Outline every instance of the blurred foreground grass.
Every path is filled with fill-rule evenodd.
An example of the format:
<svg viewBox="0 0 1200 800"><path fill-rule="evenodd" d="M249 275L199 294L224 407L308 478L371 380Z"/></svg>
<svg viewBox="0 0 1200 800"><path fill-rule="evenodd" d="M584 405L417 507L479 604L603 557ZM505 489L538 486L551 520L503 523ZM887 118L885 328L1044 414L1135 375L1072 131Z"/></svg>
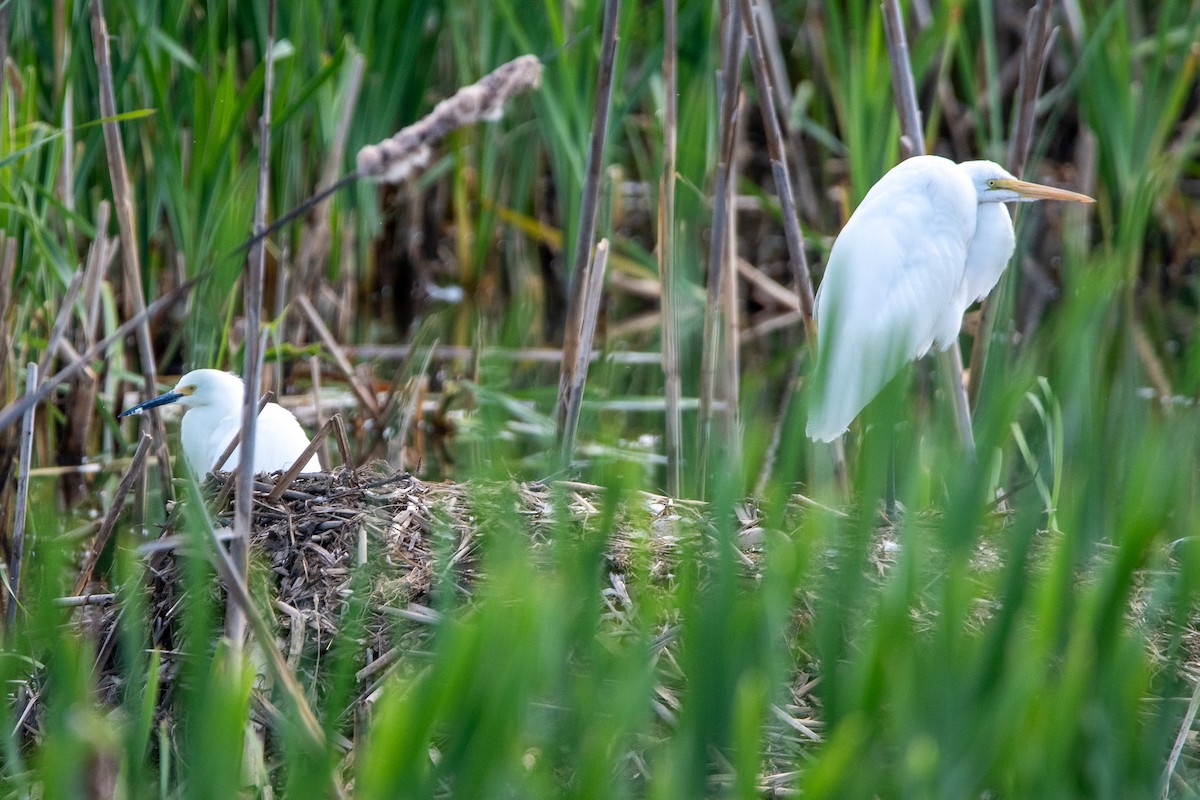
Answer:
<svg viewBox="0 0 1200 800"><path fill-rule="evenodd" d="M707 506L674 508L659 497L662 414L613 404L663 393L659 368L601 361L590 373L578 472L597 487L581 515L567 486L547 480L549 524L534 531L520 482L551 474L555 369L504 357L374 364L375 377L436 395L446 414L429 416L422 475L459 482L471 507L479 578L469 587L450 568L435 573L422 620L397 615L387 670L363 677L370 580L386 561L374 548L340 611L341 633L298 671L326 736L321 747L306 739L282 690L220 638L222 609L201 516L190 503L176 653L150 652L141 525L164 518L153 487L125 513L99 579L122 611L115 639L100 638L90 611L60 606L120 473L88 478L82 504L67 507L51 477L35 478L21 609L3 635L0 776L6 795L25 797L496 797L1117 798L1197 796L1200 766L1190 732L1170 778L1163 775L1187 715L1200 653L1194 610L1200 572L1196 314L1200 216L1199 7L1179 2L1055 4L1056 37L1040 103L1031 178L1087 190L1099 199L1092 216L1024 211L976 416L979 464L963 459L937 393L920 369L871 408L849 446L850 501L828 479L827 455L803 439L805 359L793 327L751 334L789 310L745 283L740 454L717 453ZM310 294L342 344L416 342L521 348L558 344L594 102L602 3L298 3L280 4L269 191L275 218L342 171L360 146L382 139L503 61L527 51L546 59L544 86L496 125L455 132L414 185L387 191L364 185L331 201L325 259L303 261L320 228L311 218L274 242L268 368L278 389L310 380L302 359L321 351L284 310L291 294ZM240 244L251 228L266 23L262 5L128 0L108 3L120 111L152 110L121 122L135 192L144 295L152 299L191 276L207 276L185 310L154 326L162 371L241 364ZM93 239L101 201L111 197L85 3L7 3L10 29L0 128L0 225L19 250L5 314L3 402L20 393L20 367L43 356L59 306ZM787 109L809 256L818 265L850 208L899 154L878 6L784 3L773 7L792 103ZM654 230L662 132L662 8L625 2L599 231L614 241L605 349L659 350ZM984 0L910 9L912 57L933 150L958 158L1004 158L1027 8ZM685 396L697 394L708 203L716 154L717 7L688 3L679 9L678 250ZM39 409L34 466L123 456L128 435L110 417L138 372L132 343L98 363L80 451L71 391ZM753 90L747 89L738 252L778 285L790 281ZM130 287L114 268L79 312L102 335L128 316ZM898 422L898 522L880 519L890 459L880 429ZM114 706L97 702L97 651L113 646L121 663ZM447 518L423 531L436 565L449 563L458 532ZM358 459L396 452L375 442L373 423L352 427ZM11 531L15 432L5 433L5 524ZM461 286L466 302L439 306L429 287ZM171 686L159 685L165 657L183 664ZM346 154L329 151L346 114ZM349 100L360 58L361 91Z"/></svg>

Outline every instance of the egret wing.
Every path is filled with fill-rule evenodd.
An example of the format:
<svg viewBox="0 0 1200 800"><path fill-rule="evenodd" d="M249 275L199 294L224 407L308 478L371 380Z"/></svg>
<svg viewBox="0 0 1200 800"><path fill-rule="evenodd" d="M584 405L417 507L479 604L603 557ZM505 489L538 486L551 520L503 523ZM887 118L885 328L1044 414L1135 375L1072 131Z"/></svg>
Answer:
<svg viewBox="0 0 1200 800"><path fill-rule="evenodd" d="M835 242L817 300L818 356L810 397L808 436L819 441L831 441L843 432L867 403L910 361L923 355L936 341L945 345L953 342L961 324L964 267L967 247L973 232L976 203L970 184L956 170L944 171L938 163L933 175L913 170L892 180L899 166L876 185Z"/></svg>

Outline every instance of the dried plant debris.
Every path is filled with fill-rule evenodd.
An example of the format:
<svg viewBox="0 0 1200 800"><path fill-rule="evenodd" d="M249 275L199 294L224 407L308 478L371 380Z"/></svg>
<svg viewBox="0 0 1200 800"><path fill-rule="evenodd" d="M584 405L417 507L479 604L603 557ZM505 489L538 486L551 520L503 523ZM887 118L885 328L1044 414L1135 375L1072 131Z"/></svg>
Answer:
<svg viewBox="0 0 1200 800"><path fill-rule="evenodd" d="M256 481L251 540L251 588L263 609L271 608L277 632L276 644L292 669L316 674L325 652L347 627L364 648L366 664L360 672L366 700L397 658L397 642L412 641L413 629L427 634L441 616L427 605L435 586L468 599L480 576L479 543L504 527L528 536L532 552L549 551L563 536L595 534L603 515L606 489L581 483L425 483L405 473L389 473L378 465L298 476L282 491L261 475ZM634 572L654 583L671 583L680 559L704 546L715 528L705 505L638 492L617 508L606 544L606 563L611 576L604 597L613 610L632 607L623 576ZM187 596L189 562L211 557L211 543L186 529L186 501L179 502L157 539L138 548L146 571L145 614L149 622L146 650L160 653L160 713L167 713L185 644L181 627L188 604L198 599ZM64 598L64 604L83 607L74 619L97 645L98 696L103 703L116 705L122 697L120 659L116 651L122 612L143 613L119 602L111 588L94 582L81 598ZM204 499L219 540L231 539L234 475L222 474L204 485ZM752 509L742 509L735 520L739 558L748 575L759 573L762 532ZM203 585L214 614L224 608L220 581L214 577ZM37 736L37 714L29 714L26 735Z"/></svg>

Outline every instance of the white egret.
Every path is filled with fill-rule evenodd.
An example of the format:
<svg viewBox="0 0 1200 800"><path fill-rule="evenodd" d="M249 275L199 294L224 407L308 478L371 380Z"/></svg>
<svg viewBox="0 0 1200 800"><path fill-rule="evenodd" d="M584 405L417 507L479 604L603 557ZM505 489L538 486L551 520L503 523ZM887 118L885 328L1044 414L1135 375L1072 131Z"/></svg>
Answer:
<svg viewBox="0 0 1200 800"><path fill-rule="evenodd" d="M831 441L843 433L868 402L910 361L920 358L935 344L943 351L956 341L966 309L994 289L1015 248L1014 228L1004 203L1051 199L1094 203L1087 195L1021 181L990 160L955 163L939 156L917 156L899 163L871 188L834 243L816 300L817 358L810 394L807 436L816 441Z"/></svg>
<svg viewBox="0 0 1200 800"><path fill-rule="evenodd" d="M181 440L186 461L194 473L201 476L212 470L230 442L241 427L244 391L243 381L233 374L213 369L199 369L185 374L171 391L125 410L117 418L141 414L147 409L177 402L187 408L181 423ZM254 473L273 472L288 469L308 446L310 440L293 414L276 403L268 403L259 414L255 440ZM240 446L232 452L223 469L232 470L239 464ZM303 472L310 473L322 471L315 454L304 467Z"/></svg>

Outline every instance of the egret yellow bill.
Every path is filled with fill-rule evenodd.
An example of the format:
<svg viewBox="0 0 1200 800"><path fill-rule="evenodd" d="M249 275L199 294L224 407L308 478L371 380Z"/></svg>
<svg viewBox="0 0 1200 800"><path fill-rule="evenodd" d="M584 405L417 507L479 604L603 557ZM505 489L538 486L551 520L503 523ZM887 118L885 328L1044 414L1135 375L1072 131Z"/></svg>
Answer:
<svg viewBox="0 0 1200 800"><path fill-rule="evenodd" d="M142 414L146 409L177 403L187 408L181 423L181 438L185 459L193 472L201 477L211 471L241 426L244 391L243 381L233 374L213 369L200 369L185 374L171 391L125 410L118 418ZM259 414L255 438L254 473L275 472L290 468L307 447L310 440L293 414L276 403L268 403ZM224 469L233 470L240 462L240 444L225 463ZM305 465L303 472L310 473L322 471L315 455Z"/></svg>
<svg viewBox="0 0 1200 800"><path fill-rule="evenodd" d="M943 351L956 341L966 308L989 295L1006 267L1015 247L1014 228L1004 203L1043 200L1095 202L1086 195L1020 180L992 161L953 162L938 156L917 156L901 162L872 187L835 241L816 300L817 359L810 391L807 436L828 443L843 433L866 405L908 362L920 358L936 344Z"/></svg>

